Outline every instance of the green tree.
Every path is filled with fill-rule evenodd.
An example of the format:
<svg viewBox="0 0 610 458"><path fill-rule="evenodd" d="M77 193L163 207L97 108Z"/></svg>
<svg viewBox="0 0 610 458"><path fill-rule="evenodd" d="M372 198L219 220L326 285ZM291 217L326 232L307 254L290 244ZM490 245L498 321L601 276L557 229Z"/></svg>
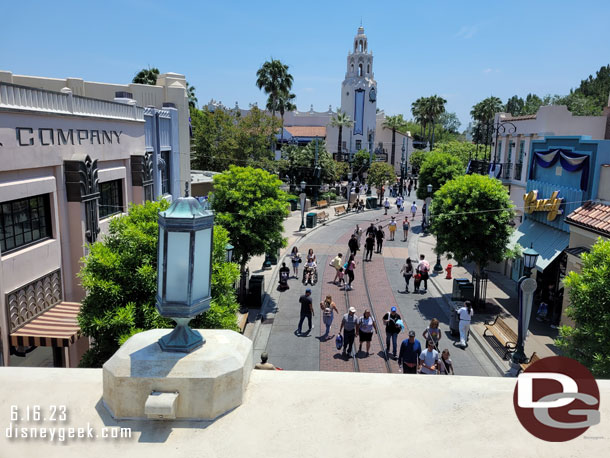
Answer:
<svg viewBox="0 0 610 458"><path fill-rule="evenodd" d="M127 215L113 218L110 222L109 234L90 246L90 254L82 260L83 264L79 276L87 293L78 317L79 325L84 334L93 339L93 344L83 357L80 367L99 367L114 354L121 344L133 334L149 329L174 327L173 321L161 317L156 310L155 303L157 284L158 213L170 207L166 200L131 206ZM238 275L238 268L236 264L225 262L225 246L228 241L228 232L218 224L214 229L214 249L212 263L212 296L211 309L206 313L195 318L190 324L197 328L218 328L237 329L236 314L238 308L233 287Z"/></svg>
<svg viewBox="0 0 610 458"><path fill-rule="evenodd" d="M330 154L326 149L325 142L320 139L316 139L304 147L292 146L285 147L284 154L288 159L290 165L288 173L293 178L295 183L299 183L304 180L309 184L313 184L314 180L316 143L318 151L318 165L320 168L320 180L325 183L335 181L335 162Z"/></svg>
<svg viewBox="0 0 610 458"><path fill-rule="evenodd" d="M385 162L376 162L371 165L369 170L367 179L370 185L375 186L379 195L382 187L386 184L386 181L393 185L396 181L396 175L393 167L389 164Z"/></svg>
<svg viewBox="0 0 610 458"><path fill-rule="evenodd" d="M442 112L438 117L438 121L439 127L441 127L444 131L455 134L458 134L461 123L455 112Z"/></svg>
<svg viewBox="0 0 610 458"><path fill-rule="evenodd" d="M465 168L467 165L469 160L474 157L476 150L476 145L470 142L465 142L453 140L454 141L441 142L437 143L434 148L433 152L447 153L452 155L460 160Z"/></svg>
<svg viewBox="0 0 610 458"><path fill-rule="evenodd" d="M423 162L425 158L428 153L427 151L420 150L416 150L410 155L410 159L409 160L412 166L413 173L417 174L421 168Z"/></svg>
<svg viewBox="0 0 610 458"><path fill-rule="evenodd" d="M423 200L428 196L427 185L432 185L432 190L438 190L447 182L465 173L465 169L464 165L460 159L451 154L433 151L426 155L419 172L418 187L416 191L417 198Z"/></svg>
<svg viewBox="0 0 610 458"><path fill-rule="evenodd" d="M273 112L279 112L281 119L281 143L283 146L284 134L284 115L286 111L291 111L296 110L296 105L293 103L296 97L296 95L289 92L282 92L274 99L269 98L267 105L267 109Z"/></svg>
<svg viewBox="0 0 610 458"><path fill-rule="evenodd" d="M499 180L477 174L460 176L446 183L434 194L431 206L431 231L436 237L438 253L451 253L459 261L473 261L476 266L476 271L479 275L490 261L499 262L504 259L512 230L511 223L514 217L514 211L509 195Z"/></svg>
<svg viewBox="0 0 610 458"><path fill-rule="evenodd" d="M334 175L332 181L340 181L345 180L347 179L347 175L349 171L349 164L346 162L333 161L334 169Z"/></svg>
<svg viewBox="0 0 610 458"><path fill-rule="evenodd" d="M342 146L342 136L343 128L349 128L353 127L353 122L349 116L344 112L337 108L337 114L331 119L330 126L339 128L338 136L337 155L336 157L338 161L342 161L343 159L342 155L343 151Z"/></svg>
<svg viewBox="0 0 610 458"><path fill-rule="evenodd" d="M501 100L497 97L491 96L474 105L471 111L471 115L476 123L476 134L475 138L478 143L483 143L486 151L489 146L489 152L491 157L491 145L493 134L493 126L495 114L501 112L504 108Z"/></svg>
<svg viewBox="0 0 610 458"><path fill-rule="evenodd" d="M523 113L525 115L531 115L536 114L538 110L544 103L542 99L538 95L529 93L526 97L524 104Z"/></svg>
<svg viewBox="0 0 610 458"><path fill-rule="evenodd" d="M207 106L203 110L191 109L191 122L193 130L193 149L191 157L191 168L198 170L222 171L227 169L231 163L235 163L236 155L238 148L237 127L235 118L231 112L223 109L217 109L210 111Z"/></svg>
<svg viewBox="0 0 610 458"><path fill-rule="evenodd" d="M275 117L270 116L266 113L254 105L245 116L234 116L236 139L236 144L237 148L233 152L233 163L240 165L249 165L257 167L263 167L276 158L268 146L268 141L269 137L275 134L280 126L280 121Z"/></svg>
<svg viewBox="0 0 610 458"><path fill-rule="evenodd" d="M400 131L405 126L406 122L401 114L393 116L388 116L383 123L383 127L392 130L392 141L391 158L390 162L393 167L395 163L396 132L397 130Z"/></svg>
<svg viewBox="0 0 610 458"><path fill-rule="evenodd" d="M211 199L211 203L216 215L216 220L229 231L231 242L234 247L234 258L244 272L248 261L253 256L276 252L280 248L286 245L286 241L282 235L284 218L289 214L287 207L287 194L280 189L281 181L274 175L261 169L246 167L230 166L229 170L214 176L214 189Z"/></svg>
<svg viewBox="0 0 610 458"><path fill-rule="evenodd" d="M561 349L564 355L575 359L590 369L595 378L610 378L610 319L610 240L598 239L591 249L590 253L582 253L583 262L581 272L570 272L564 280L570 299L570 304L566 310L566 315L575 321L575 326L563 325L560 329L560 335L556 342L557 346Z"/></svg>
<svg viewBox="0 0 610 458"><path fill-rule="evenodd" d="M509 98L505 106L504 111L511 114L513 116L519 116L523 114L525 104L524 100L516 95Z"/></svg>
<svg viewBox="0 0 610 458"><path fill-rule="evenodd" d="M353 161L353 168L355 172L359 175L368 170L370 166L370 159L371 159L369 151L365 150L359 150L354 154ZM377 155L373 154L372 160L375 161Z"/></svg>
<svg viewBox="0 0 610 458"><path fill-rule="evenodd" d="M196 88L187 82L187 95L188 103L190 108L197 108L197 104L198 100L196 96Z"/></svg>
<svg viewBox="0 0 610 458"><path fill-rule="evenodd" d="M610 64L602 67L596 72L595 78L590 74L587 80L582 80L579 87L573 92L592 99L593 100L592 104L600 110L607 106L608 100L608 95L610 92Z"/></svg>
<svg viewBox="0 0 610 458"><path fill-rule="evenodd" d="M156 85L157 78L160 73L158 68L152 67L154 68L150 68L140 70L134 77L132 81L134 83L150 85Z"/></svg>
<svg viewBox="0 0 610 458"><path fill-rule="evenodd" d="M434 150L435 134L435 127L438 121L440 115L445 112L445 105L448 101L443 98L436 95L432 95L434 96L428 97L428 101L426 105L426 113L429 121L432 125L432 132L430 144L430 148Z"/></svg>

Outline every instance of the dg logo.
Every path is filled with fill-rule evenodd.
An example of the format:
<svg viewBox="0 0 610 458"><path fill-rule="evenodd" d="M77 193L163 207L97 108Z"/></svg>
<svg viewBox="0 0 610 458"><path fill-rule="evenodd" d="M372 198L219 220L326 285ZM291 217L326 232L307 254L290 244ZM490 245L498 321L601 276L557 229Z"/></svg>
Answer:
<svg viewBox="0 0 610 458"><path fill-rule="evenodd" d="M515 410L518 418L527 431L540 439L552 442L563 442L571 440L581 435L590 427L600 422L599 404L600 396L597 384L589 370L575 360L563 357L544 358L529 366L527 370L518 377L513 398Z"/></svg>

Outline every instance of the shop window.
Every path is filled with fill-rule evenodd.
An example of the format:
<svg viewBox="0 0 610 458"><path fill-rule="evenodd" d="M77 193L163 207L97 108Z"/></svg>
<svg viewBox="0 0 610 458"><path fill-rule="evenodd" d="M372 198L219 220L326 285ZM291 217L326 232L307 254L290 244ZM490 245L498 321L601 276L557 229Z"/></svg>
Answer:
<svg viewBox="0 0 610 458"><path fill-rule="evenodd" d="M170 151L161 151L161 157L166 165L162 168L161 173L161 180L162 194L171 194L170 183L170 175L171 177L170 170L171 172L170 165Z"/></svg>
<svg viewBox="0 0 610 458"><path fill-rule="evenodd" d="M360 140L356 140L356 150L358 151L362 149L362 141Z"/></svg>
<svg viewBox="0 0 610 458"><path fill-rule="evenodd" d="M50 214L50 195L46 194L37 196L5 202L0 205L0 252L5 253L15 250L52 237L51 221Z"/></svg>
<svg viewBox="0 0 610 458"><path fill-rule="evenodd" d="M123 213L123 202L122 179L100 183L99 187L100 191L99 208L99 218L102 219L118 213Z"/></svg>
<svg viewBox="0 0 610 458"><path fill-rule="evenodd" d="M154 201L153 188L153 183L151 183L144 186L144 197L145 201Z"/></svg>

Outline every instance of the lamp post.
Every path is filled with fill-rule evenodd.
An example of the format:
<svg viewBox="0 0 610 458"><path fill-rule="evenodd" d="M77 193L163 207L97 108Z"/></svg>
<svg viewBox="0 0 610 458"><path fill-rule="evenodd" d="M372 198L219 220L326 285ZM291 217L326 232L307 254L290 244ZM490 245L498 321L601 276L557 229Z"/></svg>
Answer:
<svg viewBox="0 0 610 458"><path fill-rule="evenodd" d="M301 224L299 230L300 231L306 230L305 229L304 216L306 200L306 195L305 191L306 187L306 182L302 180L300 184L301 188L301 192L302 191L299 196L300 200L301 210Z"/></svg>
<svg viewBox="0 0 610 458"><path fill-rule="evenodd" d="M348 203L347 208L347 212L351 211L350 210L351 193L352 183L352 179L353 175L351 171L347 173L348 180L347 199Z"/></svg>
<svg viewBox="0 0 610 458"><path fill-rule="evenodd" d="M425 200L426 206L426 211L425 220L424 231L427 235L430 222L429 223L430 214L430 206L432 198L432 196L431 198L433 188L431 184L428 184L426 188L427 190L427 196Z"/></svg>
<svg viewBox="0 0 610 458"><path fill-rule="evenodd" d="M318 165L318 138L316 135L315 140L315 145L314 168L314 199L316 203L318 200L318 193L320 173L320 168Z"/></svg>
<svg viewBox="0 0 610 458"><path fill-rule="evenodd" d="M405 138L403 138L402 152L401 161L401 165L400 186L400 194L402 197L403 193L404 186L405 170L405 155L406 151L405 142Z"/></svg>
<svg viewBox="0 0 610 458"><path fill-rule="evenodd" d="M499 121L493 125L493 129L496 134L495 138L494 151L494 163L498 163L498 138L500 134L504 135L507 131L507 127L508 125L508 134L512 134L516 132L517 128L513 122L507 121L503 122Z"/></svg>
<svg viewBox="0 0 610 458"><path fill-rule="evenodd" d="M232 262L232 258L233 254L234 246L229 243L228 242L225 246L226 256L226 262L228 263Z"/></svg>
<svg viewBox="0 0 610 458"><path fill-rule="evenodd" d="M163 351L189 353L202 346L206 342L200 333L191 329L188 324L191 319L209 309L211 298L211 283L214 215L211 211L204 209L196 199L188 196L188 182L185 195L175 200L168 210L159 213L158 284L156 299L156 307L160 315L174 320L178 324L170 333L161 338L158 342Z"/></svg>
<svg viewBox="0 0 610 458"><path fill-rule="evenodd" d="M531 247L523 251L523 260L525 268L524 275L519 279L518 284L519 313L518 324L518 335L516 349L512 356L512 362L516 364L521 364L527 360L524 350L524 345L529 325L533 301L533 296L538 284L535 279L530 278L531 272L535 265L539 254Z"/></svg>

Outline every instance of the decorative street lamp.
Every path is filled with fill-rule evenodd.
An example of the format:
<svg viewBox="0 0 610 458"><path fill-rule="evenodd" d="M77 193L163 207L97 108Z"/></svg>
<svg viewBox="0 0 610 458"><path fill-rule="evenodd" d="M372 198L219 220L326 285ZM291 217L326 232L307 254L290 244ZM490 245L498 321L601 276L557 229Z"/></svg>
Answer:
<svg viewBox="0 0 610 458"><path fill-rule="evenodd" d="M299 195L301 207L301 217L302 217L300 226L299 231L301 231L305 230L304 217L305 208L306 200L306 195L305 191L306 187L306 183L305 181L301 181L300 185L302 193Z"/></svg>
<svg viewBox="0 0 610 458"><path fill-rule="evenodd" d="M433 188L431 184L426 185L427 192L427 196L425 200L426 206L426 210L425 221L424 230L426 234L430 225L430 207L432 199L432 192Z"/></svg>
<svg viewBox="0 0 610 458"><path fill-rule="evenodd" d="M347 174L348 179L347 192L347 212L351 211L350 210L351 193L352 183L352 179L353 175L351 171Z"/></svg>
<svg viewBox="0 0 610 458"><path fill-rule="evenodd" d="M228 242L225 246L226 256L226 262L228 263L232 262L232 258L233 254L234 246L229 243Z"/></svg>
<svg viewBox="0 0 610 458"><path fill-rule="evenodd" d="M519 279L518 284L519 315L518 318L518 335L516 349L512 356L512 362L516 364L521 364L527 360L524 350L524 345L529 325L533 301L533 296L537 286L536 280L530 277L531 271L535 266L539 254L534 250L533 246L523 251L523 260L525 268L524 275Z"/></svg>
<svg viewBox="0 0 610 458"><path fill-rule="evenodd" d="M404 186L405 172L405 155L406 151L405 142L405 138L403 138L402 152L401 161L401 166L400 187L400 194L402 197L403 193Z"/></svg>
<svg viewBox="0 0 610 458"><path fill-rule="evenodd" d="M512 134L516 132L517 128L513 122L507 121L503 122L499 121L493 125L493 129L496 134L494 148L494 163L498 163L498 138L500 134L504 135L507 131L507 125L508 127L508 134Z"/></svg>
<svg viewBox="0 0 610 458"><path fill-rule="evenodd" d="M156 298L156 306L160 315L174 320L178 325L171 332L160 339L159 344L163 351L189 353L202 346L206 342L200 333L191 329L188 324L191 319L210 309L214 214L203 208L197 199L188 196L188 182L185 196L175 200L168 210L159 213L158 287Z"/></svg>

